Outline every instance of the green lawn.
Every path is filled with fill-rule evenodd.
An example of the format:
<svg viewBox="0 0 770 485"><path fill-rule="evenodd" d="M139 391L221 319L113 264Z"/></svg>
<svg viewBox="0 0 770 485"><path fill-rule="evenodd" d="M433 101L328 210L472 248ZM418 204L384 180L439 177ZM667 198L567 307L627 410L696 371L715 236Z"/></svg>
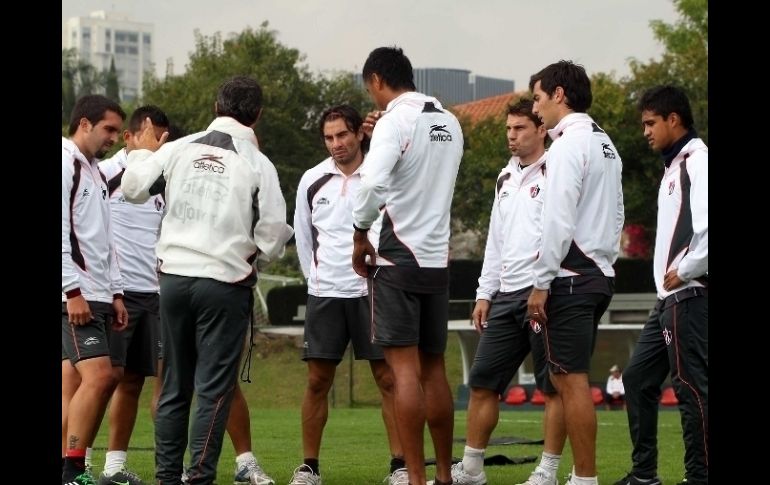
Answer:
<svg viewBox="0 0 770 485"><path fill-rule="evenodd" d="M265 469L280 485L287 485L293 470L302 460L300 405L304 389L305 365L299 358L299 344L291 339L258 337L251 367L251 383L242 383L251 411L251 428L254 451ZM366 362L356 362L353 371L353 399L351 404L349 362L347 358L340 364L334 391L335 407L331 408L321 452L321 467L325 485L379 484L388 472L389 458L385 434L377 404L378 398ZM598 415L598 434L597 461L601 483L611 483L623 476L630 467L630 447L626 417L623 411L600 411ZM664 483L675 483L683 478L683 451L679 413L675 411L662 411L659 419L660 475ZM148 482L154 479L153 428L149 412L149 398L152 382L148 380L129 453L129 466ZM541 438L542 415L541 411L501 411L500 421L493 435ZM534 467L534 464L486 467L489 484L512 484L524 481ZM227 437L221 455L217 484L232 484L234 461L233 446ZM448 374L453 391L461 381L459 350L455 338L450 338L447 359ZM489 447L486 455L502 454L509 456L540 455L542 446L507 445ZM104 462L107 429L106 420L96 441L93 461L96 471L100 472ZM456 411L455 416L455 436L465 436L466 411ZM567 445L559 474L561 483L572 467L571 454ZM430 439L426 432L426 457L433 457ZM454 456L462 456L463 444L455 443ZM430 467L428 477L434 475Z"/></svg>

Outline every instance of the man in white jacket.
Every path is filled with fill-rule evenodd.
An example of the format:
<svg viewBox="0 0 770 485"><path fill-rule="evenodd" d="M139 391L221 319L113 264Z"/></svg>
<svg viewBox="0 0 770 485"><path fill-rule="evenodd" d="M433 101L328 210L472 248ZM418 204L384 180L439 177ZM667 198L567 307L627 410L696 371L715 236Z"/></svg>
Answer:
<svg viewBox="0 0 770 485"><path fill-rule="evenodd" d="M140 149L131 151L122 181L124 196L131 202L143 202L150 196L149 189L162 173L166 179L167 213L164 218L157 250L160 266L160 305L164 359L162 388L156 416L156 478L159 483L178 483L181 478L192 395L196 392L197 408L190 430L190 466L187 471L188 484L213 483L237 377L237 369L252 310L253 298L252 286L257 282L257 262L266 263L281 256L293 230L286 224L286 210L275 167L259 150L253 128L261 114L262 90L256 81L243 75L226 80L220 87L215 104L216 118L206 130L163 145L156 152ZM150 121L139 139L139 148L156 148L166 139L157 140Z"/></svg>
<svg viewBox="0 0 770 485"><path fill-rule="evenodd" d="M614 263L617 257L624 216L621 180L622 162L609 136L585 113L592 101L590 81L583 67L568 61L560 61L546 67L529 79L535 102L533 111L541 118L553 141L549 150L543 214L542 238L533 271L534 287L528 301L530 317L542 326L550 377L562 401L567 430L574 456L574 471L568 484L573 485L596 484L596 412L590 396L588 377L599 319L606 309L614 292Z"/></svg>
<svg viewBox="0 0 770 485"><path fill-rule="evenodd" d="M654 277L657 289L658 302L640 335L630 362L624 374L629 425L633 447L631 473L615 484L657 485L661 483L657 475L657 420L661 386L669 372L682 416L685 459L686 485L708 484L708 148L695 132L689 100L682 90L673 86L656 86L645 92L639 102L644 135L652 149L661 153L665 167L659 190L657 228L654 255Z"/></svg>
<svg viewBox="0 0 770 485"><path fill-rule="evenodd" d="M109 397L116 383L111 362L108 341L110 329L123 331L129 320L123 301L123 283L118 266L112 233L107 184L97 168L97 159L103 156L117 140L126 115L118 104L101 95L88 95L79 99L74 106L69 127L70 139L62 138L62 352L62 429L66 439L63 460L62 484L71 485L93 484L93 478L85 467L86 448L92 444ZM72 375L73 366L78 376Z"/></svg>

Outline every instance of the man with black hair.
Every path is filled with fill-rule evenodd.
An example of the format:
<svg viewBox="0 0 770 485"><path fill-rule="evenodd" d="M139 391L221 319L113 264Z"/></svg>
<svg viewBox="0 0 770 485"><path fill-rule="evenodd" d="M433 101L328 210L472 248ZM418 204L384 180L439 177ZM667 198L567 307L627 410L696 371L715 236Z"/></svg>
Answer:
<svg viewBox="0 0 770 485"><path fill-rule="evenodd" d="M110 330L122 331L128 323L128 315L123 300L123 281L118 267L112 231L107 184L98 169L97 162L115 143L126 115L117 103L101 95L86 95L77 101L72 112L69 129L70 138L62 138L62 351L66 360L62 360L62 431L66 439L62 467L62 483L68 485L92 485L94 479L86 468L86 448L92 444L110 396L117 382L113 373L108 342Z"/></svg>
<svg viewBox="0 0 770 485"><path fill-rule="evenodd" d="M303 359L308 365L307 385L302 405L302 429L304 461L294 472L291 485L321 485L319 457L322 436L328 415L328 393L332 385L337 368L350 342L356 358L369 360L372 373L382 396L382 415L388 437L392 459L390 472L387 479L391 485L407 485L407 478L403 455L396 430L393 406L393 381L391 371L384 359L382 348L370 341L370 310L366 278L356 275L348 259L352 251L352 210L361 181L361 172L370 141L363 131L361 115L349 105L338 105L325 110L320 119L320 134L330 156L303 174L298 187L294 220L298 257L308 285L308 298L305 319ZM368 236L376 242L380 220Z"/></svg>
<svg viewBox="0 0 770 485"><path fill-rule="evenodd" d="M413 485L426 485L423 443L424 426L427 420L436 453L436 485L451 484L453 402L446 376L444 357L447 339L450 211L455 181L463 151L463 135L456 117L444 109L436 98L415 92L411 63L400 48L380 47L370 53L363 67L363 80L370 97L381 111L369 115L364 125L366 130L373 129L370 151L361 170L361 184L353 212L354 228L353 267L359 275L369 278L372 313L371 339L383 348L386 361L393 371L398 435L403 446L409 481ZM383 219L377 252L367 237L368 230L379 216Z"/></svg>
<svg viewBox="0 0 770 485"><path fill-rule="evenodd" d="M550 378L562 403L567 431L574 457L574 469L568 485L591 485L597 483L596 460L596 412L590 396L588 379L599 319L606 309L614 292L614 263L618 255L620 236L624 220L623 195L621 181L622 162L610 138L586 112L592 104L591 84L584 68L569 61L559 61L531 76L529 86L535 101L533 112L541 118L553 141L549 151L543 210L542 236L533 270L534 286L528 301L529 317L541 326Z"/></svg>
<svg viewBox="0 0 770 485"><path fill-rule="evenodd" d="M262 91L255 79L237 75L220 85L215 104L216 118L205 131L163 145L155 136L150 119L139 138L139 148L129 154L127 168L122 180L124 196L131 202L141 203L149 199L151 186L162 173L166 181L167 207L157 248L160 265L160 305L163 351L163 383L156 416L156 478L159 483L179 483L182 473L192 395L196 392L197 410L189 430L191 463L187 471L189 484L210 484L216 479L216 470L237 377L237 370L253 304L252 288L258 278L258 263L266 263L281 256L293 230L286 224L285 204L274 165L259 151L253 128L261 114Z"/></svg>
<svg viewBox="0 0 770 485"><path fill-rule="evenodd" d="M680 88L668 85L652 87L644 93L638 103L644 135L653 150L662 154L664 171L659 190L657 228L654 255L654 277L657 289L658 301L640 335L630 362L623 375L631 440L633 468L627 476L618 481L615 485L658 485L662 482L657 476L657 434L658 404L663 383L669 371L681 414L685 454L686 485L708 484L708 148L697 135L688 98Z"/></svg>

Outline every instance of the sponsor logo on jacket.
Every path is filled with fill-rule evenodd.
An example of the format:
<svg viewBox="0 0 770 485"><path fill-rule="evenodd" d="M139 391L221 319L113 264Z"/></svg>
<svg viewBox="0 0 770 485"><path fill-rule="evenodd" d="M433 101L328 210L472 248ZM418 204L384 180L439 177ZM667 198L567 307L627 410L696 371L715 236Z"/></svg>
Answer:
<svg viewBox="0 0 770 485"><path fill-rule="evenodd" d="M209 172L219 174L223 174L225 171L225 164L221 161L222 157L210 154L204 154L202 158L197 159L193 161L193 167L197 170L203 172Z"/></svg>
<svg viewBox="0 0 770 485"><path fill-rule="evenodd" d="M448 142L452 141L452 136L450 132L446 129L446 125L431 125L431 128L429 132L430 142Z"/></svg>

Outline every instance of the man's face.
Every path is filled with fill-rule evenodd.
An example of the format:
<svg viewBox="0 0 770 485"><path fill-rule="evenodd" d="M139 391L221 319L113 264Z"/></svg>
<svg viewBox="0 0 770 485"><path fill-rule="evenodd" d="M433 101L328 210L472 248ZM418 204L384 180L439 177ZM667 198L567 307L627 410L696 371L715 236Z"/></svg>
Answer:
<svg viewBox="0 0 770 485"><path fill-rule="evenodd" d="M346 165L354 162L357 158L361 150L361 144L364 134L360 128L357 133L351 131L348 127L344 118L338 118L325 122L323 131L324 135L324 141L327 149L332 158L340 165Z"/></svg>
<svg viewBox="0 0 770 485"><path fill-rule="evenodd" d="M104 118L94 125L87 121L85 129L86 131L87 148L97 158L102 159L117 140L124 120L115 112L111 111L106 111Z"/></svg>
<svg viewBox="0 0 770 485"><path fill-rule="evenodd" d="M558 108L556 103L541 87L541 81L536 81L533 90L533 99L534 103L533 108L533 113L537 115L542 121L546 129L550 129L556 126L558 122Z"/></svg>
<svg viewBox="0 0 770 485"><path fill-rule="evenodd" d="M673 144L673 131L671 123L673 115L669 115L669 119L664 119L661 115L649 110L643 110L641 116L644 136L653 150L659 152L665 150Z"/></svg>
<svg viewBox="0 0 770 485"><path fill-rule="evenodd" d="M528 116L514 115L507 115L506 130L509 150L513 155L523 159L527 158L535 152L543 148L544 144L545 130L541 124L539 128Z"/></svg>

